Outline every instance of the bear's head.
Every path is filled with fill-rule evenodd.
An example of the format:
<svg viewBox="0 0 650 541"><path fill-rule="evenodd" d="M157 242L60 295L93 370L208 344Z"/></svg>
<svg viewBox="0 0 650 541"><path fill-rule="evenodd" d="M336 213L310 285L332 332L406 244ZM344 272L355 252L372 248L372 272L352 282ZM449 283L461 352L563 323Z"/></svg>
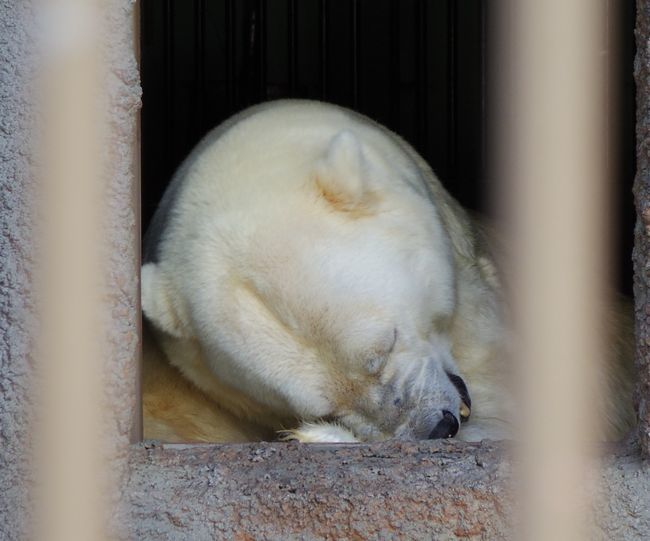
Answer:
<svg viewBox="0 0 650 541"><path fill-rule="evenodd" d="M245 413L258 419L268 413L275 418L309 422L323 420L345 428L361 441L454 437L461 421L469 415L470 399L452 352L451 334L457 305L457 275L449 234L418 167L395 140L366 127L339 130L308 150L295 168L268 165L269 180L254 194L221 192L217 209L206 201L205 190L197 181L182 194L186 201L174 209L171 225L178 232L165 234L160 260L142 267L143 311L157 329L170 360L201 388L235 412L243 409L236 396L246 402Z"/></svg>

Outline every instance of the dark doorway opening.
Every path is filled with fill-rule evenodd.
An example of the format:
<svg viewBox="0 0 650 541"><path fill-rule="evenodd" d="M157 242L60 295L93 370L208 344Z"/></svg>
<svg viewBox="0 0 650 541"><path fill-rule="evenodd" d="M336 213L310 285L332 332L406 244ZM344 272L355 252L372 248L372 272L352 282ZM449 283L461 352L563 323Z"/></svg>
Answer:
<svg viewBox="0 0 650 541"><path fill-rule="evenodd" d="M141 69L144 94L142 116L142 223L144 231L176 167L204 134L229 116L251 104L273 99L292 97L326 100L358 110L403 136L425 157L451 194L469 209L487 212L486 142L487 104L489 100L487 1L482 0L163 0L141 0ZM635 169L635 117L633 68L634 48L634 1L609 4L621 10L620 25L619 66L616 77L615 135L621 157L615 168L619 235L616 271L620 289L630 295L632 280L631 256L634 218L631 190Z"/></svg>

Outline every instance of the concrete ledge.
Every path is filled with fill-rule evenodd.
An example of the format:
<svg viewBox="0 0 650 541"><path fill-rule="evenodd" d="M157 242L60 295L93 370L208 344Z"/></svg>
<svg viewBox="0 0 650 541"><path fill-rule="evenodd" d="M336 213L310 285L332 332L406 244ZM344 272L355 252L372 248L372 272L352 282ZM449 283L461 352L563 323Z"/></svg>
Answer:
<svg viewBox="0 0 650 541"><path fill-rule="evenodd" d="M600 492L597 505L594 513L597 539L635 540L648 539L650 532L650 460L643 457L640 445L636 441L623 445L607 446L600 474Z"/></svg>
<svg viewBox="0 0 650 541"><path fill-rule="evenodd" d="M164 445L148 442L131 448L130 476L125 494L125 522L131 539L419 539L446 538L493 539L510 537L512 502L509 493L511 464L503 445L492 443L472 444L440 442L362 444L356 445L303 445L292 443L237 445ZM627 444L608 451L602 473L605 501L597 512L597 538L643 539L650 531L650 469L641 459L636 446Z"/></svg>

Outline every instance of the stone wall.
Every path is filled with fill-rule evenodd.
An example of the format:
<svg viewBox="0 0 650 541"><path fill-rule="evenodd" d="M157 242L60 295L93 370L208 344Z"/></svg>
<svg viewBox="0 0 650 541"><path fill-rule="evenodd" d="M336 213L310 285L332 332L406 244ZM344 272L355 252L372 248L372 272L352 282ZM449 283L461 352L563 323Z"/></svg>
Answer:
<svg viewBox="0 0 650 541"><path fill-rule="evenodd" d="M33 43L31 2L23 0L0 1L0 539L17 539L24 532L29 520L26 489L29 472L26 441L29 442L31 401L29 389L31 384L30 331L31 321L30 302L30 268L32 240L28 210L33 183L30 167L31 142L29 129L32 107L31 98L25 91L32 76Z"/></svg>
<svg viewBox="0 0 650 541"><path fill-rule="evenodd" d="M107 467L113 482L112 503L117 513L109 515L115 535L130 537L120 516L120 506L123 501L122 494L128 478L130 444L139 439L140 410L138 382L140 349L140 299L139 280L140 259L139 142L140 78L136 59L137 27L136 0L111 0L104 3L106 12L106 51L109 67L106 88L110 117L110 130L107 145L108 169L106 173L106 238L108 253L106 313L111 324L107 330L109 345L105 375L107 410L106 445Z"/></svg>
<svg viewBox="0 0 650 541"><path fill-rule="evenodd" d="M452 441L430 441L415 443L385 443L369 445L303 445L288 443L208 446L194 446L142 444L133 448L131 455L131 475L125 496L128 502L131 539L275 539L493 539L511 538L512 499L510 495L511 465L503 446L491 444L464 444ZM636 445L608 449L599 480L601 491L596 501L596 517L590 539L646 540L650 526L650 468L640 457Z"/></svg>
<svg viewBox="0 0 650 541"><path fill-rule="evenodd" d="M636 313L637 363L639 374L639 433L641 443L646 454L650 454L650 276L650 198L650 3L646 0L639 0L637 6L637 27L636 31L637 53L635 68L637 91L637 172L634 189L637 211L637 222L635 230L635 247L633 257L635 272L634 289Z"/></svg>

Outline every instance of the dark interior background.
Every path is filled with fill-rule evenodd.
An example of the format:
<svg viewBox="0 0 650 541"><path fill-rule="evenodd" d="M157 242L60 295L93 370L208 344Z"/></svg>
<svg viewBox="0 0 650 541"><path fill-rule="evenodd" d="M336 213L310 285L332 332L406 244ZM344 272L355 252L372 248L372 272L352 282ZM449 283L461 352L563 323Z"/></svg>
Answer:
<svg viewBox="0 0 650 541"><path fill-rule="evenodd" d="M326 100L356 109L401 134L426 158L449 191L467 208L487 213L486 150L487 54L488 0L141 0L141 65L143 92L142 127L142 227L144 231L176 167L205 133L245 106L275 98L294 97ZM610 3L621 11L620 58L615 90L617 97L615 135L621 158L615 167L619 236L616 270L621 291L631 293L632 273L630 261L634 212L631 191L635 167L633 52L634 0Z"/></svg>

